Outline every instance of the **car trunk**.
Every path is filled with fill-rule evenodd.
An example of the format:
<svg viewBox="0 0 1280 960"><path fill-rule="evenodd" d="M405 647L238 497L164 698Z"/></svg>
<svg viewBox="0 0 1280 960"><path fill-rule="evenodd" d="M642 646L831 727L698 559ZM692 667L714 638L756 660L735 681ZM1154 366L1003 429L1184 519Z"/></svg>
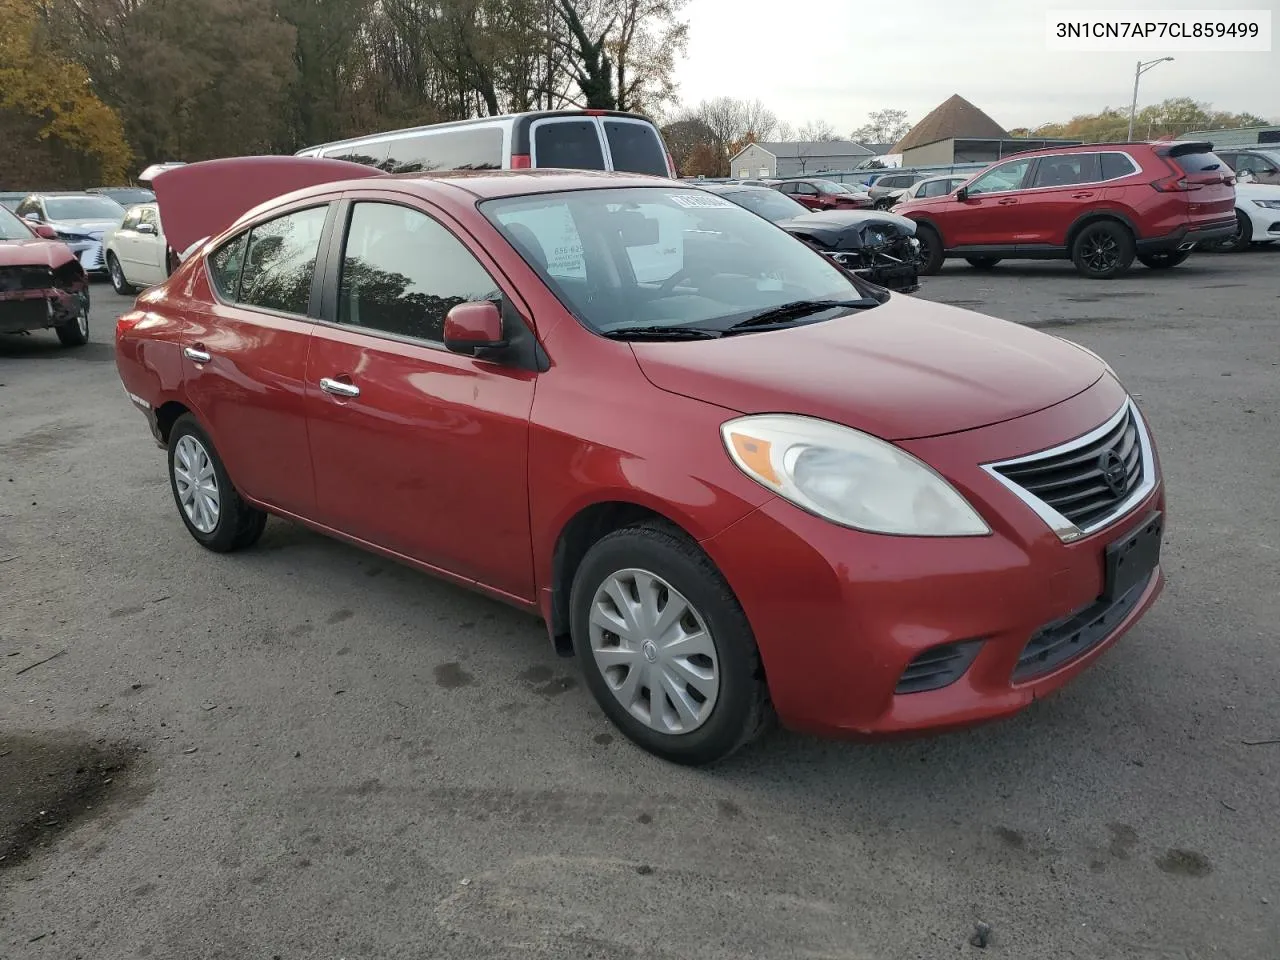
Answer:
<svg viewBox="0 0 1280 960"><path fill-rule="evenodd" d="M1234 220L1235 200L1234 173L1212 150L1212 145L1205 142L1176 143L1163 153L1175 175L1158 182L1165 189L1183 193L1186 197L1188 227L1192 230Z"/></svg>

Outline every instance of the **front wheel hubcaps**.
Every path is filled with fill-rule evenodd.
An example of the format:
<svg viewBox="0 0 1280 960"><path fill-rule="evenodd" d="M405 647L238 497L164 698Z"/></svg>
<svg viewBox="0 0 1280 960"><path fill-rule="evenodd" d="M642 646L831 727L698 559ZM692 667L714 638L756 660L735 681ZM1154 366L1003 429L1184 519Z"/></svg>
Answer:
<svg viewBox="0 0 1280 960"><path fill-rule="evenodd" d="M715 644L705 621L690 601L658 575L639 569L625 569L607 577L592 598L589 626L590 644L595 663L612 695L632 716L656 732L673 735L688 733L702 726L714 710L720 686L720 673Z"/></svg>
<svg viewBox="0 0 1280 960"><path fill-rule="evenodd" d="M184 435L177 442L174 454L173 472L179 501L188 521L201 533L212 533L217 526L220 514L220 493L213 462L205 446L194 436Z"/></svg>

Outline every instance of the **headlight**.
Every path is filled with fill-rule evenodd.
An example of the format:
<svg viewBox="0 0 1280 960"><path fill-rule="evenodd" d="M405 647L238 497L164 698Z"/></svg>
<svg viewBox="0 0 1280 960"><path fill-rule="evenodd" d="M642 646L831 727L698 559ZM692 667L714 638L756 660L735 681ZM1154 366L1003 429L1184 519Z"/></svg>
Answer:
<svg viewBox="0 0 1280 960"><path fill-rule="evenodd" d="M983 536L992 531L960 494L928 466L896 446L859 431L826 421L797 415L776 414L744 417L722 424L721 431L727 451L739 468L760 484L803 509L840 525L869 532L916 536Z"/></svg>
<svg viewBox="0 0 1280 960"><path fill-rule="evenodd" d="M1258 200L1254 199L1253 203L1258 206L1270 209L1280 209L1280 200Z"/></svg>

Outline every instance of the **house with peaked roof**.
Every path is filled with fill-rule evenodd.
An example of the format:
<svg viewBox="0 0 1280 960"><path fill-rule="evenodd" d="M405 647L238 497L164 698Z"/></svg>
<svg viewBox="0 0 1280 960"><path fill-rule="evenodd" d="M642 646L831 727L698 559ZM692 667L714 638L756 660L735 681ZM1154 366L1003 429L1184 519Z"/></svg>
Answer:
<svg viewBox="0 0 1280 960"><path fill-rule="evenodd" d="M922 119L894 146L892 153L901 154L903 167L972 162L992 162L1013 153L1052 146L1076 144L1078 140L1014 138L987 114L958 94L950 97Z"/></svg>
<svg viewBox="0 0 1280 960"><path fill-rule="evenodd" d="M875 155L871 150L853 141L836 140L830 141L751 142L730 159L730 176L738 179L761 178L781 178L816 175L822 173L855 169L860 163Z"/></svg>

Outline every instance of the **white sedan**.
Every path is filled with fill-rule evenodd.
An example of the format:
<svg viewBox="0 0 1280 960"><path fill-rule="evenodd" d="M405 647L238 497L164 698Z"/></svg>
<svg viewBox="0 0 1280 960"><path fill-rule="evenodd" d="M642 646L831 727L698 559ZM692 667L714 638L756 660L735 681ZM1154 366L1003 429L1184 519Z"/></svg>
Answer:
<svg viewBox="0 0 1280 960"><path fill-rule="evenodd" d="M172 271L176 261L171 255L162 229L157 203L144 203L129 207L120 226L104 235L104 245L107 269L114 289L121 294L135 293L138 289L163 282Z"/></svg>

